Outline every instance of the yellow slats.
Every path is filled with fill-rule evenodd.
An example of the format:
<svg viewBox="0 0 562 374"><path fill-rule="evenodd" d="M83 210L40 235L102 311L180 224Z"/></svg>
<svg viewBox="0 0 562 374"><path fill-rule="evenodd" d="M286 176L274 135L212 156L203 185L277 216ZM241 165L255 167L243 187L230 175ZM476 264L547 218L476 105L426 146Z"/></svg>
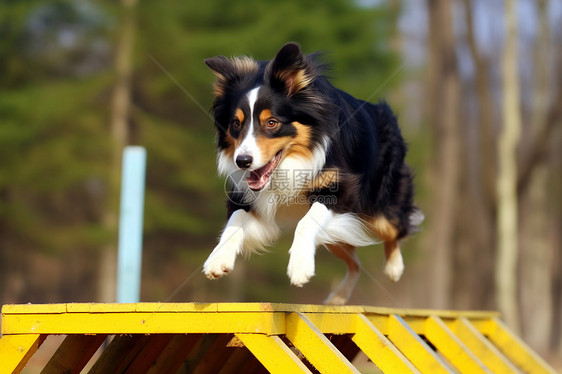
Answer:
<svg viewBox="0 0 562 374"><path fill-rule="evenodd" d="M32 333L49 334L137 334L160 333L183 333L187 331L194 333L233 333L256 332L268 334L282 334L285 329L285 316L280 313L244 313L240 312L226 313L184 313L162 312L154 313L144 312L126 313L118 312L114 313L109 311L104 313L75 313L53 314L3 314L2 334Z"/></svg>
<svg viewBox="0 0 562 374"><path fill-rule="evenodd" d="M425 335L430 342L458 369L472 373L485 373L492 374L492 372L483 364L479 358L466 347L463 343L445 324L439 317L432 316L426 319Z"/></svg>
<svg viewBox="0 0 562 374"><path fill-rule="evenodd" d="M525 372L536 373L546 373L553 374L557 372L552 368L539 356L530 349L524 342L511 332L501 320L495 318L487 321L486 330L488 337L508 358Z"/></svg>
<svg viewBox="0 0 562 374"><path fill-rule="evenodd" d="M264 368L273 373L309 373L313 368L322 373L358 373L353 363L368 364L354 359L360 350L384 373L451 373L454 366L455 372L468 373L555 373L553 369L518 338L499 320L496 312L412 310L356 306L337 306L253 303L174 303L21 305L7 305L2 308L0 347L0 373L19 373L48 335L68 335L47 363L43 362L43 372L79 372L90 359L107 335L115 335L112 343L95 358L91 372L156 373L190 372L197 373L215 372L222 374L263 372Z"/></svg>
<svg viewBox="0 0 562 374"><path fill-rule="evenodd" d="M235 334L243 343L260 361L269 372L282 374L287 373L312 373L300 360L287 346L278 336L268 336L260 334Z"/></svg>
<svg viewBox="0 0 562 374"><path fill-rule="evenodd" d="M286 328L286 336L321 373L332 373L336 374L351 373L360 373L333 345L323 334L304 314L298 313L291 313L287 315Z"/></svg>
<svg viewBox="0 0 562 374"><path fill-rule="evenodd" d="M422 373L453 373L447 366L436 354L408 325L401 317L395 315L391 315L388 320L388 334L389 338L410 360Z"/></svg>
<svg viewBox="0 0 562 374"><path fill-rule="evenodd" d="M407 358L380 332L376 328L364 315L357 315L356 320L355 333L352 339L363 352L385 373L420 373Z"/></svg>
<svg viewBox="0 0 562 374"><path fill-rule="evenodd" d="M29 335L14 335L2 336L0 340L0 373L19 373L25 366L27 362L39 347L45 338L37 334L31 334Z"/></svg>
<svg viewBox="0 0 562 374"><path fill-rule="evenodd" d="M520 371L483 335L472 325L468 319L462 317L455 321L452 325L454 332L465 345L480 358L487 367L495 373L519 373Z"/></svg>

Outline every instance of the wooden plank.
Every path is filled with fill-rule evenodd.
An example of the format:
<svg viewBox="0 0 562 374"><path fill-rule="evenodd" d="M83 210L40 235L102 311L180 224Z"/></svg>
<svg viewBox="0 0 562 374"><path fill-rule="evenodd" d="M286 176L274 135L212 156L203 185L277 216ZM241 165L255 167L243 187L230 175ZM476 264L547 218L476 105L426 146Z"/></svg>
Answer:
<svg viewBox="0 0 562 374"><path fill-rule="evenodd" d="M304 313L309 321L313 323L323 334L349 334L353 332L355 327L355 318L356 314L344 313Z"/></svg>
<svg viewBox="0 0 562 374"><path fill-rule="evenodd" d="M127 368L148 341L149 337L144 335L135 334L133 335L116 335L107 348L89 371L90 374L96 374L113 373L115 374L124 373Z"/></svg>
<svg viewBox="0 0 562 374"><path fill-rule="evenodd" d="M518 337L510 331L508 327L498 317L490 320L485 328L488 337L499 349L504 354L518 367L524 372L541 373L548 373L553 374L557 372L554 369L532 350Z"/></svg>
<svg viewBox="0 0 562 374"><path fill-rule="evenodd" d="M89 361L107 337L107 335L68 335L43 369L41 374L52 374L63 373L72 374L79 373Z"/></svg>
<svg viewBox="0 0 562 374"><path fill-rule="evenodd" d="M106 313L74 313L52 314L11 314L3 315L2 322L2 328L5 334L27 334L31 333L50 334L106 334L110 335L129 334L180 333L264 333L270 335L282 334L285 330L285 319L283 313L246 313L242 312L222 313L173 313L169 312L161 313L138 312L132 313L119 312L115 313L108 312Z"/></svg>
<svg viewBox="0 0 562 374"><path fill-rule="evenodd" d="M20 373L31 357L37 350L45 339L45 336L37 334L30 334L28 335L2 335L0 338L0 357L2 358L0 361L0 373Z"/></svg>
<svg viewBox="0 0 562 374"><path fill-rule="evenodd" d="M359 371L345 358L310 320L303 313L289 313L286 318L286 336L317 370L323 373L359 373Z"/></svg>
<svg viewBox="0 0 562 374"><path fill-rule="evenodd" d="M442 318L457 318L464 317L470 319L486 319L499 317L500 313L496 311L474 311L452 310L421 309L414 309L392 308L378 307L364 306L364 313L369 318L372 314L389 315L397 315L403 317L407 316L414 317L423 317L436 316Z"/></svg>
<svg viewBox="0 0 562 374"><path fill-rule="evenodd" d="M428 317L433 315L443 318L457 318L464 317L470 319L487 319L499 317L499 313L495 311L465 311L447 310L413 309L392 308L365 306L354 306L350 305L342 306L312 305L269 303L137 303L125 304L111 303L107 304L101 303L70 303L66 304L14 304L3 305L2 314L45 314L68 313L107 313L126 312L177 313L206 312L210 313L221 312L258 312L315 313L349 313L353 314L365 313L369 318L370 314Z"/></svg>
<svg viewBox="0 0 562 374"><path fill-rule="evenodd" d="M495 373L521 373L496 347L465 318L460 318L452 323L452 327L454 332L459 338L475 355L479 357L486 366Z"/></svg>
<svg viewBox="0 0 562 374"><path fill-rule="evenodd" d="M355 333L352 339L357 345L369 358L375 364L385 373L420 373L413 364L374 326L366 316L362 315L357 315Z"/></svg>
<svg viewBox="0 0 562 374"><path fill-rule="evenodd" d="M437 355L420 337L417 333L413 331L405 321L399 316L395 315L391 315L388 320L388 337L398 349L404 353L404 354L415 367L423 373L453 373L446 364Z"/></svg>
<svg viewBox="0 0 562 374"><path fill-rule="evenodd" d="M472 352L468 348L446 325L439 317L432 316L426 319L425 336L457 369L472 373L483 373L492 374L492 371L484 365L480 359Z"/></svg>
<svg viewBox="0 0 562 374"><path fill-rule="evenodd" d="M127 374L146 373L150 367L154 364L157 359L172 339L174 335L170 334L155 334L151 335L146 345L142 349L125 372Z"/></svg>
<svg viewBox="0 0 562 374"><path fill-rule="evenodd" d="M263 365L269 372L282 374L287 373L310 373L310 371L284 342L277 336L268 336L261 334L238 334L236 335L253 354Z"/></svg>

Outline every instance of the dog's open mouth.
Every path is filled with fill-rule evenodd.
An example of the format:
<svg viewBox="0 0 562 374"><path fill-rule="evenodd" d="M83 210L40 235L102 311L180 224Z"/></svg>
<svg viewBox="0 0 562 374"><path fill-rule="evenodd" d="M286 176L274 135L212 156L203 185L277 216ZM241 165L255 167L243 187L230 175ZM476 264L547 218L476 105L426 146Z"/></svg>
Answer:
<svg viewBox="0 0 562 374"><path fill-rule="evenodd" d="M246 178L248 185L251 190L258 191L262 190L265 187L280 161L281 157L281 150L274 157L274 158L265 165L257 170L251 171L250 176Z"/></svg>

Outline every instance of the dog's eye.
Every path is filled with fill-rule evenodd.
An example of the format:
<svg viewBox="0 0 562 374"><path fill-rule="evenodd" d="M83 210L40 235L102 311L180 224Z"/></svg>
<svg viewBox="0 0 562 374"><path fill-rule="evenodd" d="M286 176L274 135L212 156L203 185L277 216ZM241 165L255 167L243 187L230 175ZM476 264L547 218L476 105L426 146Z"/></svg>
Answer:
<svg viewBox="0 0 562 374"><path fill-rule="evenodd" d="M269 129L274 129L278 127L279 126L279 122L277 120L273 119L268 119L266 123L266 127Z"/></svg>
<svg viewBox="0 0 562 374"><path fill-rule="evenodd" d="M238 119L234 119L231 123L232 128L235 129L239 129L241 126L241 124L239 120Z"/></svg>

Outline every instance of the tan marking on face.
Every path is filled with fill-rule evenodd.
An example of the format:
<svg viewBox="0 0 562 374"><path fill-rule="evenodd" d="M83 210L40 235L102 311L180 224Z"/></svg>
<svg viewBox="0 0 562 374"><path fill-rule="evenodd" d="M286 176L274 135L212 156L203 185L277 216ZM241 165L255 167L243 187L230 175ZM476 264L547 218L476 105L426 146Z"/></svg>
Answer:
<svg viewBox="0 0 562 374"><path fill-rule="evenodd" d="M398 235L398 231L396 227L382 215L378 215L368 221L370 227L374 234L382 240L388 242L395 241Z"/></svg>
<svg viewBox="0 0 562 374"><path fill-rule="evenodd" d="M235 119L238 119L241 124L244 120L245 119L243 111L239 108L237 108L235 112Z"/></svg>
<svg viewBox="0 0 562 374"><path fill-rule="evenodd" d="M297 134L292 140L288 148L287 154L305 158L312 158L312 152L310 148L311 131L309 127L302 124L298 122L293 122L292 124L297 130Z"/></svg>
<svg viewBox="0 0 562 374"><path fill-rule="evenodd" d="M228 144L228 147L223 151L227 154L226 155L232 158L233 158L235 150L240 144L242 140L241 141L240 137L236 138L233 137L230 131L231 129L229 123L227 130L225 139ZM241 124L244 120L244 115L243 111L239 108L237 109L236 109L234 118L239 120Z"/></svg>
<svg viewBox="0 0 562 374"><path fill-rule="evenodd" d="M271 110L267 109L265 109L260 113L259 118L260 124L262 128L266 128L265 127L267 120L273 117Z"/></svg>
<svg viewBox="0 0 562 374"><path fill-rule="evenodd" d="M291 139L290 137L269 138L261 134L256 137L256 142L260 150L264 160L270 161L280 150L284 149L290 143Z"/></svg>

